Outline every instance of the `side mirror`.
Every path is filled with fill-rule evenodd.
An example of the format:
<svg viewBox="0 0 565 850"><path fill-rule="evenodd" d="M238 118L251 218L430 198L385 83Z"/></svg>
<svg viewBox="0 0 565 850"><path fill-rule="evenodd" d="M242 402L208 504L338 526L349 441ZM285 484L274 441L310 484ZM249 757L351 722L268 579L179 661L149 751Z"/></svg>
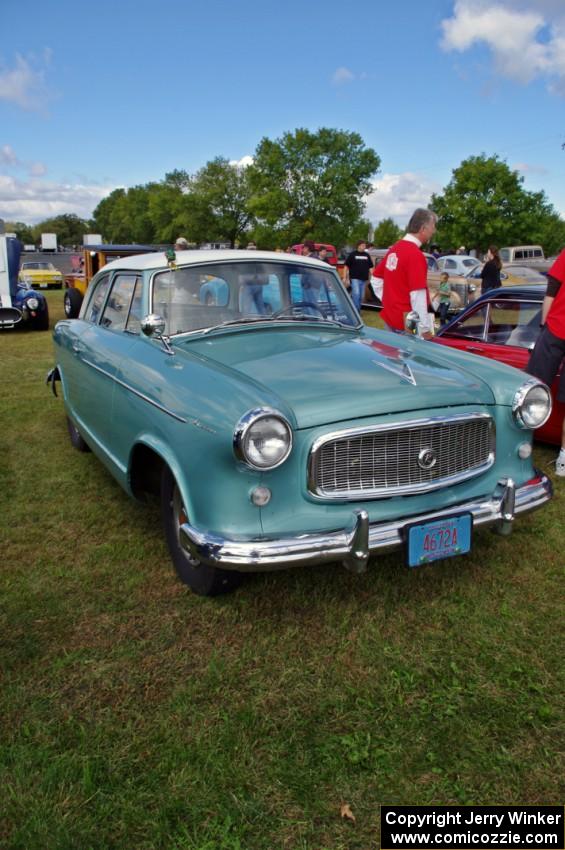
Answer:
<svg viewBox="0 0 565 850"><path fill-rule="evenodd" d="M411 311L406 314L405 319L405 328L406 332L413 334L417 334L418 328L419 319L419 315L416 311Z"/></svg>
<svg viewBox="0 0 565 850"><path fill-rule="evenodd" d="M166 325L165 319L161 316L157 314L149 314L142 319L141 324L141 330L143 334L149 337L155 337L159 339L163 337Z"/></svg>
<svg viewBox="0 0 565 850"><path fill-rule="evenodd" d="M161 341L165 353L169 355L174 355L174 349L171 347L169 337L164 333L166 326L165 318L157 314L149 314L142 319L140 324L142 333L150 338L153 337Z"/></svg>

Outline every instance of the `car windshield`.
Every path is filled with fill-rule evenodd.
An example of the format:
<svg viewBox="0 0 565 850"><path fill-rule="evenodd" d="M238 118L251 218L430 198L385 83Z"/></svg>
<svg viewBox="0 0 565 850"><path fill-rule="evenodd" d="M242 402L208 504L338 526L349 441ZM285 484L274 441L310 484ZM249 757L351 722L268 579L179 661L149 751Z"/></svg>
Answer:
<svg viewBox="0 0 565 850"><path fill-rule="evenodd" d="M44 271L48 271L52 272L56 271L55 267L51 263L47 262L29 262L22 264L22 270L29 271L33 270L34 271L39 270Z"/></svg>
<svg viewBox="0 0 565 850"><path fill-rule="evenodd" d="M318 268L306 264L256 260L181 267L154 274L152 294L152 311L165 319L167 335L172 335L212 329L229 325L283 321L327 323L350 328L359 327L360 320L336 274L329 268Z"/></svg>

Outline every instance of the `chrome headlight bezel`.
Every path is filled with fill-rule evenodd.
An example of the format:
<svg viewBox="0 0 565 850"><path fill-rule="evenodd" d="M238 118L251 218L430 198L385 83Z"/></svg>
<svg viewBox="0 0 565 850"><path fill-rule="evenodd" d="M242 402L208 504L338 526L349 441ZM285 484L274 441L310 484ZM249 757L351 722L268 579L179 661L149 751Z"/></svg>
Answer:
<svg viewBox="0 0 565 850"><path fill-rule="evenodd" d="M552 410L552 401L550 389L542 382L535 378L531 378L520 387L515 394L512 405L512 415L519 428L530 430L534 430L544 425L550 417ZM534 422L525 410L529 395L534 391L538 392L540 389L547 399L546 411L543 417Z"/></svg>
<svg viewBox="0 0 565 850"><path fill-rule="evenodd" d="M25 305L29 310L35 311L39 308L40 304L38 297L30 297L25 300Z"/></svg>
<svg viewBox="0 0 565 850"><path fill-rule="evenodd" d="M285 462L290 454L293 444L293 435L291 426L287 419L277 410L265 407L253 409L244 414L238 422L234 430L233 441L233 447L236 458L254 470L267 471L277 468ZM275 419L281 424L286 435L286 443L284 450L275 462L260 463L250 457L249 442L253 433L253 428L263 419Z"/></svg>

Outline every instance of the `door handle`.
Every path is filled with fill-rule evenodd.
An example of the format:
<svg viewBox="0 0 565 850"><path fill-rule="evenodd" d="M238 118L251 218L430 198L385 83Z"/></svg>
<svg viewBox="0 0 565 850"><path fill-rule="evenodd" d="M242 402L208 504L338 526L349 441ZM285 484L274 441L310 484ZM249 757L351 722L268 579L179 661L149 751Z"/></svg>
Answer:
<svg viewBox="0 0 565 850"><path fill-rule="evenodd" d="M481 353L482 352L482 348L474 346L469 346L467 349L467 351L472 352L477 352Z"/></svg>
<svg viewBox="0 0 565 850"><path fill-rule="evenodd" d="M73 340L72 344L72 348L75 353L80 353L83 349L83 347L78 340Z"/></svg>

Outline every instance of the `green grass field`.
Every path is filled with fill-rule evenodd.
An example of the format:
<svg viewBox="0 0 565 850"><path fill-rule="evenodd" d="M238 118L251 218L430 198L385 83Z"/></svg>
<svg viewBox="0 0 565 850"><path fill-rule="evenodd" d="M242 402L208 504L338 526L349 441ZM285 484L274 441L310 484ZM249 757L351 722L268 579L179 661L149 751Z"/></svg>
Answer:
<svg viewBox="0 0 565 850"><path fill-rule="evenodd" d="M558 479L553 503L516 523L514 535L503 539L486 530L475 535L473 554L410 573L396 554L372 560L368 573L358 578L336 567L252 576L235 595L213 601L195 597L175 579L165 547L156 506L132 503L92 454L74 452L67 436L62 403L43 384L52 359L51 333L3 332L0 337L3 386L0 467L2 506L0 752L0 846L12 850L100 850L108 848L219 850L367 850L378 846L380 803L558 804L564 799L563 575L565 544L562 507L565 483ZM49 292L52 319L62 317L62 292ZM555 449L536 447L535 459L546 470ZM356 822L340 817L341 805L349 804Z"/></svg>

